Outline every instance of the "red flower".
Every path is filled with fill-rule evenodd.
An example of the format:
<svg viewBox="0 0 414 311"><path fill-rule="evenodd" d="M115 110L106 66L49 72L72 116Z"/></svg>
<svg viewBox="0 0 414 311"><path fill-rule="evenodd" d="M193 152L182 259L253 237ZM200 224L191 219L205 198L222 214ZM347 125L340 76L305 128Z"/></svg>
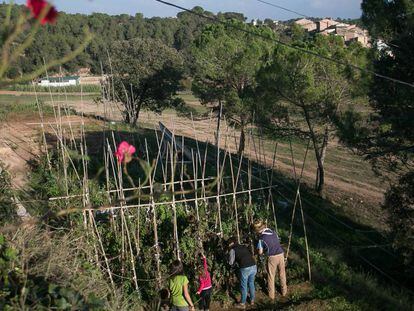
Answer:
<svg viewBox="0 0 414 311"><path fill-rule="evenodd" d="M34 18L39 19L46 7L49 7L47 12L40 22L43 25L47 23L53 23L55 22L58 15L58 13L54 6L49 5L48 1L42 0L27 0L27 6L30 10Z"/></svg>
<svg viewBox="0 0 414 311"><path fill-rule="evenodd" d="M132 160L132 155L135 153L136 149L134 146L125 141L124 141L119 144L119 145L116 152L114 154L118 160L119 162L123 162L128 163Z"/></svg>

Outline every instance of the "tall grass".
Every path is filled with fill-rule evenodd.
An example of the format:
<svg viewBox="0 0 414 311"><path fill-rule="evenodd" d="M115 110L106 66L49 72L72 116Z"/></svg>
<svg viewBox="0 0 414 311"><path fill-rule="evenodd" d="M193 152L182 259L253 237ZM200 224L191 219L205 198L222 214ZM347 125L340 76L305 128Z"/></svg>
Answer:
<svg viewBox="0 0 414 311"><path fill-rule="evenodd" d="M38 114L38 107L35 101L19 103L13 102L2 102L0 106L0 122L5 121L11 117L15 116L19 116L19 117L23 116L28 115ZM43 116L53 115L53 110L51 106L47 105L43 105Z"/></svg>

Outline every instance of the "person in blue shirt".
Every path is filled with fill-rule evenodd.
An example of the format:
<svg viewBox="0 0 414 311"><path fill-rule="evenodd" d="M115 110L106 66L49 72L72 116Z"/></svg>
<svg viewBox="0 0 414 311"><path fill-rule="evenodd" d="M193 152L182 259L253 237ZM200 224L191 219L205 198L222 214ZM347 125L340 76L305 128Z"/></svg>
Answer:
<svg viewBox="0 0 414 311"><path fill-rule="evenodd" d="M286 275L285 266L284 251L280 243L278 235L273 230L269 229L263 221L258 220L253 225L255 232L259 235L259 240L257 246L257 250L259 255L265 255L267 258L267 270L268 292L270 299L275 300L275 281L276 273L278 271L281 288L281 293L283 297L287 295Z"/></svg>

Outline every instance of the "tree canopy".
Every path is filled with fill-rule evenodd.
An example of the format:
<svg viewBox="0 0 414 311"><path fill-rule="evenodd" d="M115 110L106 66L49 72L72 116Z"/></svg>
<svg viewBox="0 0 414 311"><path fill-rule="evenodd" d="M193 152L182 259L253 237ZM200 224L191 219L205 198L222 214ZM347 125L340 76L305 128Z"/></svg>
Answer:
<svg viewBox="0 0 414 311"><path fill-rule="evenodd" d="M259 125L271 130L282 131L289 134L295 133L310 138L313 145L318 167L316 186L318 191L322 192L324 185L324 160L329 139L334 134L336 127L336 120L343 106L349 106L354 87L351 82L359 77L347 67L291 48L279 46L275 51L271 65L264 68L260 75L261 92L262 100L264 106L257 110L261 121ZM292 44L325 57L329 57L345 61L351 58L354 53L358 54L360 47L356 45L346 48L341 38L317 36L316 39L305 43L301 41Z"/></svg>
<svg viewBox="0 0 414 311"><path fill-rule="evenodd" d="M413 242L414 204L413 198L414 188L414 107L413 103L414 93L414 87L399 84L376 77L371 81L369 94L371 107L374 111L371 118L367 120L358 115L348 115L354 136L351 144L357 147L372 160L375 165L383 171L384 167L378 164L386 164L385 168L398 168L399 179L387 192L384 208L388 213L388 221L394 236L394 247L400 251L405 259L407 270L412 277L413 273L412 262L414 250ZM379 49L374 60L374 70L378 73L413 84L414 80L414 69L412 65L414 61L414 2L410 0L380 1L370 0L363 0L362 5L363 12L362 21L369 31L374 40L382 40L386 46L378 44Z"/></svg>
<svg viewBox="0 0 414 311"><path fill-rule="evenodd" d="M274 35L268 27L258 28L234 19L225 24L214 24L206 26L199 37L194 41L193 53L195 60L194 85L193 89L196 95L201 98L202 102L223 102L223 113L229 121L241 129L241 134L239 146L239 153L244 151L244 131L246 126L252 122L255 98L255 93L257 73L270 58L273 43L236 28L247 30L251 32L270 37Z"/></svg>
<svg viewBox="0 0 414 311"><path fill-rule="evenodd" d="M414 88L375 77L372 81L369 94L371 106L375 112L366 129L361 129L362 133L366 133L369 135L359 135L363 138L358 146L373 159L387 159L389 163L394 164L396 159L407 163L408 158L414 153L414 129L413 125L414 115L414 107L412 103L414 96ZM374 40L382 40L387 45L381 47L380 51L376 53L373 68L377 73L410 83L414 83L414 69L412 65L414 61L414 37L413 33L414 25L414 3L409 0L383 1L364 0L362 4L363 13L362 20L369 31Z"/></svg>
<svg viewBox="0 0 414 311"><path fill-rule="evenodd" d="M133 125L137 123L141 109L147 109L158 112L178 102L173 97L180 87L180 80L182 76L182 59L176 50L167 46L158 40L137 38L129 40L118 41L113 44L111 48L111 57L113 64L113 81L116 99L122 103L125 109L124 114L125 121Z"/></svg>
<svg viewBox="0 0 414 311"><path fill-rule="evenodd" d="M81 14L70 14L63 12L59 12L59 17L54 25L43 26L43 31L37 34L33 43L19 61L19 66L14 67L10 75L16 75L33 70L43 65L43 60L47 61L64 56L66 52L81 44L83 37L83 30L87 27L95 36L90 45L78 57L62 66L63 70L73 72L83 67L90 67L93 73L101 75L102 65L105 72L109 72L108 53L113 41L128 40L135 38L148 38L160 40L166 45L174 48L183 53L185 59L190 59L189 48L194 39L209 21L203 18L187 12L178 13L176 18L167 17L163 18L157 17L145 18L140 12L132 16L127 14L111 15L100 13L94 13L89 15ZM16 19L20 12L28 9L24 6L14 5L12 12L12 20ZM8 4L0 4L0 22L2 23L6 15ZM243 14L233 13L222 13L223 18L237 17L243 19ZM214 16L211 12L206 11L199 7L192 9L207 16Z"/></svg>

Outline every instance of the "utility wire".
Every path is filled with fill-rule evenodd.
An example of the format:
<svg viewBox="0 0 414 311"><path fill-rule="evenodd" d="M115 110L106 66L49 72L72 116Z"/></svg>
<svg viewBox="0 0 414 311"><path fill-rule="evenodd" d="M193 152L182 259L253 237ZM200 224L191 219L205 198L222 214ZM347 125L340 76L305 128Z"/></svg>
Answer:
<svg viewBox="0 0 414 311"><path fill-rule="evenodd" d="M273 3L261 0L255 0L257 1L270 6L284 10L295 14L302 17L307 18L313 18L309 16L298 12L281 6ZM400 49L400 47L399 46L389 42L386 42L386 44L397 48ZM406 15L410 14L414 14L414 12L406 14Z"/></svg>
<svg viewBox="0 0 414 311"><path fill-rule="evenodd" d="M412 293L414 292L409 288L405 286L398 281L376 265L370 261L365 257L358 252L358 251L354 250L354 254L374 269L381 274L386 277L400 287ZM341 239L334 233L329 230L324 226L316 221L314 219L304 212L308 220L309 220L328 234L337 241L344 246L349 246L349 243ZM351 248L353 248L352 245Z"/></svg>
<svg viewBox="0 0 414 311"><path fill-rule="evenodd" d="M285 11L290 12L303 17L308 18L308 16L299 12L293 10L277 5L276 4L261 0L255 0L257 1L274 7L277 8L281 9Z"/></svg>
<svg viewBox="0 0 414 311"><path fill-rule="evenodd" d="M350 248L354 250L354 254L381 274L389 279L397 285L402 288L412 293L414 293L411 289L405 286L398 281L380 268L376 265L374 264L356 250L354 245L353 247L351 244ZM304 211L305 216L309 220L315 225L320 228L328 234L334 239L344 246L349 246L349 243L338 237L337 234L331 231L321 224L314 219L305 212ZM286 200L291 202L293 202L289 199L283 194L278 190L276 190L278 194Z"/></svg>
<svg viewBox="0 0 414 311"><path fill-rule="evenodd" d="M207 16L205 15L175 4L162 0L153 0L155 1L175 8L206 19L222 24L237 30L275 43L301 52L322 59L339 64L339 65L348 66L359 71L363 72L368 73L376 77L391 81L400 84L414 88L414 84L380 74L374 71L360 67L356 65L339 60L326 56L317 53L306 49L295 46L289 44L274 38L247 30L221 20L214 16Z"/></svg>

